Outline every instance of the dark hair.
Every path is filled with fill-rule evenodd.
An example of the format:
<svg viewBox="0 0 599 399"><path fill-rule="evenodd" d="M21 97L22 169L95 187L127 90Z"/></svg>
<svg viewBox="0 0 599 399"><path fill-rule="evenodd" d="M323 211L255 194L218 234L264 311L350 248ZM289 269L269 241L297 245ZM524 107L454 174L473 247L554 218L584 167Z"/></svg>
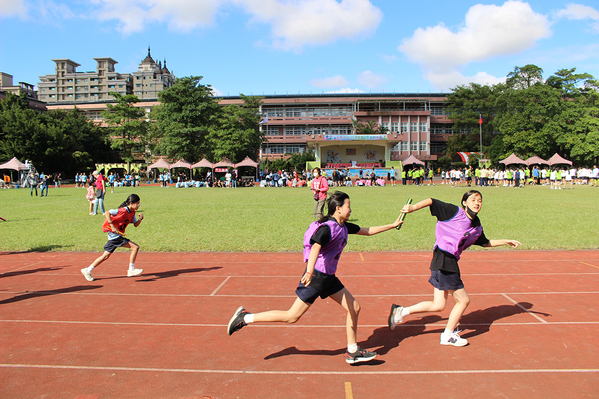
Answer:
<svg viewBox="0 0 599 399"><path fill-rule="evenodd" d="M477 194L480 195L482 201L482 195L479 191L475 190L470 190L463 194L461 204L462 208L466 209L465 208L465 205L462 204L471 196Z"/></svg>
<svg viewBox="0 0 599 399"><path fill-rule="evenodd" d="M136 194L132 194L127 197L127 198L119 207L119 208L128 207L130 204L135 203L140 201L140 197Z"/></svg>
<svg viewBox="0 0 599 399"><path fill-rule="evenodd" d="M335 191L327 200L327 204L328 214L323 216L318 222L323 223L329 216L333 216L335 212L337 207L342 207L346 199L349 199L349 195L343 192Z"/></svg>
<svg viewBox="0 0 599 399"><path fill-rule="evenodd" d="M321 169L319 167L315 167L314 169L313 167L313 171L317 170L319 175L320 177L322 173L321 174Z"/></svg>

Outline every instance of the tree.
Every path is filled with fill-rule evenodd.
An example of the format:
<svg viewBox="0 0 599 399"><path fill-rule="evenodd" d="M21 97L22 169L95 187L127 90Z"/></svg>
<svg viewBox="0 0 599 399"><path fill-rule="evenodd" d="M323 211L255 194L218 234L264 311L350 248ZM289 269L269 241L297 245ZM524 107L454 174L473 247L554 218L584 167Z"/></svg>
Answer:
<svg viewBox="0 0 599 399"><path fill-rule="evenodd" d="M4 101L0 101L0 161L6 161L14 156L22 160L31 160L37 170L49 173L58 172L63 172L65 176L80 171L87 171L92 169L94 165L94 160L111 160L111 153L105 132L87 119L83 113L76 109L67 111L63 110L55 110L45 113L40 113L30 109L24 95L18 96L9 93Z"/></svg>
<svg viewBox="0 0 599 399"><path fill-rule="evenodd" d="M263 134L259 129L259 123L262 117L259 113L259 109L262 97L250 97L241 95L244 104L240 106L234 104L221 108L207 137L207 144L212 159L217 161L225 157L234 162L238 162L242 160L247 156L254 159L263 141Z"/></svg>
<svg viewBox="0 0 599 399"><path fill-rule="evenodd" d="M507 75L506 83L509 88L517 90L527 89L535 85L543 84L543 69L533 64L529 64L523 67L515 67L514 70Z"/></svg>
<svg viewBox="0 0 599 399"><path fill-rule="evenodd" d="M482 130L483 153L493 140L495 128L494 121L496 110L495 102L498 96L505 89L505 85L501 84L490 86L471 83L467 85L460 85L452 89L452 93L447 97L449 118L454 120L453 130L454 134L448 138L448 143L446 154L451 157L458 152L480 151L481 131ZM482 126L478 123L482 116L483 122Z"/></svg>
<svg viewBox="0 0 599 399"><path fill-rule="evenodd" d="M360 122L356 119L352 119L352 129L356 134L363 135L373 135L386 134L390 131L388 128L378 124L374 121L369 121L365 123L364 122Z"/></svg>
<svg viewBox="0 0 599 399"><path fill-rule="evenodd" d="M219 106L212 93L211 85L204 85L199 82L203 77L192 76L177 79L174 85L157 94L161 104L156 113L156 119L161 135L159 150L171 158L176 159L182 158L192 162L209 153L207 138L221 111Z"/></svg>
<svg viewBox="0 0 599 399"><path fill-rule="evenodd" d="M107 110L102 111L102 116L105 122L110 128L112 136L111 144L113 148L119 150L121 157L128 165L127 169L130 170L130 162L134 161L136 154L145 154L145 138L147 138L149 130L149 122L147 118L146 111L142 108L134 106L140 101L138 97L134 95L122 95L115 92L110 93L116 100L117 104L107 104Z"/></svg>

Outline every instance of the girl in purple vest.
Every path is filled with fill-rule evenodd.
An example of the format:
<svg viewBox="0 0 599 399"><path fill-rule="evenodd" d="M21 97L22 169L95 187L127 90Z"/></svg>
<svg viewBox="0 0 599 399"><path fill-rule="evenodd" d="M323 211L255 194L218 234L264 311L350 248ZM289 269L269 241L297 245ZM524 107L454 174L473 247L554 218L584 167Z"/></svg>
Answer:
<svg viewBox="0 0 599 399"><path fill-rule="evenodd" d="M440 343L444 345L464 346L468 343L466 339L460 337L456 328L461 317L469 304L469 299L460 276L458 261L462 252L473 244L485 247L493 247L507 245L517 248L521 243L515 240L489 240L485 236L477 214L482 209L482 194L475 190L470 190L463 195L461 203L462 208L430 198L413 205L405 205L402 209L402 213L410 213L426 207L430 207L431 215L436 216L438 220L436 227L436 238L431 266L431 276L429 281L434 288L433 301L426 301L406 308L393 304L388 320L389 329L393 330L397 324L401 323L404 317L410 314L426 312L439 312L445 309L448 293L452 294L456 302L450 314L445 331L441 334Z"/></svg>
<svg viewBox="0 0 599 399"><path fill-rule="evenodd" d="M354 234L370 236L392 229L400 225L399 217L394 223L382 226L362 228L355 224L347 222L351 213L349 196L341 192L336 192L328 199L328 215L310 225L304 236L304 260L307 264L305 272L300 281L296 293L298 297L290 308L286 311L276 310L252 314L248 312L241 306L235 312L228 325L228 334L230 335L250 323L261 322L279 322L296 323L310 307L318 297L324 299L329 297L342 306L347 312L346 332L347 332L348 349L346 353L346 362L350 364L372 360L377 354L359 348L356 342L356 336L360 306L353 296L335 275L339 258L347 242L348 234Z"/></svg>

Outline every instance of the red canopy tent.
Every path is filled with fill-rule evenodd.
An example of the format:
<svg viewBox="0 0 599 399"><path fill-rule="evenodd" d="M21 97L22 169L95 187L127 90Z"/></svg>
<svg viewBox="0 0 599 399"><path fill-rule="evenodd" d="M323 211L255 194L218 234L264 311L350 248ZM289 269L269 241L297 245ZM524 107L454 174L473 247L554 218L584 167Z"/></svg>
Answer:
<svg viewBox="0 0 599 399"><path fill-rule="evenodd" d="M509 157L505 159L500 161L500 163L502 163L506 165L515 164L522 164L527 165L527 162L516 156L513 152Z"/></svg>
<svg viewBox="0 0 599 399"><path fill-rule="evenodd" d="M0 169L10 169L18 171L21 170L25 170L29 169L28 166L19 161L15 156L11 160L5 163L0 165Z"/></svg>
<svg viewBox="0 0 599 399"><path fill-rule="evenodd" d="M549 159L549 163L550 165L563 164L572 165L572 161L567 160L562 157L558 154L556 153Z"/></svg>
<svg viewBox="0 0 599 399"><path fill-rule="evenodd" d="M192 165L191 164L191 168L199 168L201 167L214 168L214 164L210 162L205 158L202 159L202 160Z"/></svg>
<svg viewBox="0 0 599 399"><path fill-rule="evenodd" d="M535 164L539 164L550 165L550 162L547 161L537 156L534 156L526 160L526 164L530 166L531 165Z"/></svg>
<svg viewBox="0 0 599 399"><path fill-rule="evenodd" d="M168 163L168 162L161 158L157 161L149 166L148 167L148 171L154 168L164 168L169 169L171 168L171 164Z"/></svg>
<svg viewBox="0 0 599 399"><path fill-rule="evenodd" d="M419 165L424 166L425 164L425 163L419 160L412 155L411 155L402 161L402 165Z"/></svg>
<svg viewBox="0 0 599 399"><path fill-rule="evenodd" d="M240 167L252 167L256 168L256 180L258 177L258 163L252 160L248 157L246 156L244 160L234 165L236 169Z"/></svg>
<svg viewBox="0 0 599 399"><path fill-rule="evenodd" d="M219 162L215 163L213 166L214 168L225 167L230 167L234 168L236 166L226 158L222 158L224 159Z"/></svg>
<svg viewBox="0 0 599 399"><path fill-rule="evenodd" d="M170 164L170 169L177 168L182 168L191 169L191 167L192 165L188 162L182 159L177 162L171 165Z"/></svg>
<svg viewBox="0 0 599 399"><path fill-rule="evenodd" d="M11 160L5 163L0 165L0 169L8 169L17 171L17 173L21 170L29 170L29 167L21 162L15 157L14 156ZM12 177L12 171L11 174L11 181L15 181ZM18 178L18 173L17 176Z"/></svg>
<svg viewBox="0 0 599 399"><path fill-rule="evenodd" d="M252 160L248 157L246 155L246 158L242 161L234 165L235 168L246 166L253 167L257 167L258 165L258 163Z"/></svg>

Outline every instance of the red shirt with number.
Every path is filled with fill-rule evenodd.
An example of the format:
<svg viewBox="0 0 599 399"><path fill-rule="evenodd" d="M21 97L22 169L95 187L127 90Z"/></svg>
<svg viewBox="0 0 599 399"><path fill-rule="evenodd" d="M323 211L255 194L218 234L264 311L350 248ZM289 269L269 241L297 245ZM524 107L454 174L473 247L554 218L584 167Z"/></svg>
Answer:
<svg viewBox="0 0 599 399"><path fill-rule="evenodd" d="M118 212L115 216L111 215L111 220L116 229L120 232L124 234L126 228L130 223L134 221L135 215L135 211L128 208L128 207L118 208ZM105 221L103 225L103 232L111 232L112 230L108 221Z"/></svg>

